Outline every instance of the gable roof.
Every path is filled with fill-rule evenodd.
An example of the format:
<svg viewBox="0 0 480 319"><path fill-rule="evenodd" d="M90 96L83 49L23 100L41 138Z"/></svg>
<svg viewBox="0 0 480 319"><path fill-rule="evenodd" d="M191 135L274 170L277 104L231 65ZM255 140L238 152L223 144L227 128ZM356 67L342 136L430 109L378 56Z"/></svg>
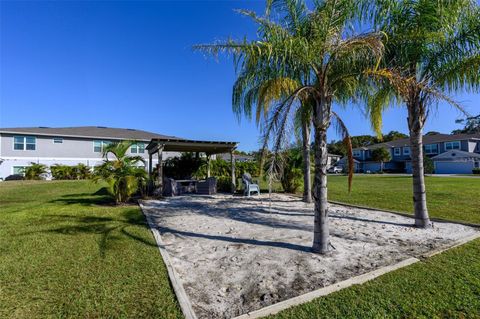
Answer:
<svg viewBox="0 0 480 319"><path fill-rule="evenodd" d="M423 135L423 143L424 145L428 144L446 142L450 141L465 140L480 140L480 133L473 134L453 134L455 135L447 134ZM382 147L389 148L399 147L410 146L409 138L404 138L396 140L382 143L374 144L369 146L354 148L357 150L363 150L374 149Z"/></svg>
<svg viewBox="0 0 480 319"><path fill-rule="evenodd" d="M149 141L154 138L167 138L179 139L178 137L163 135L146 131L134 129L114 128L99 126L81 126L79 127L61 127L57 128L45 127L30 127L8 128L0 128L0 133L21 134L31 135L50 136L67 137L90 138L122 140L130 140Z"/></svg>
<svg viewBox="0 0 480 319"><path fill-rule="evenodd" d="M476 158L480 159L480 154L462 151L460 150L450 150L448 151L443 153L433 157L432 156L432 160L445 160L445 159L449 160L453 160L461 158L461 159L465 159Z"/></svg>

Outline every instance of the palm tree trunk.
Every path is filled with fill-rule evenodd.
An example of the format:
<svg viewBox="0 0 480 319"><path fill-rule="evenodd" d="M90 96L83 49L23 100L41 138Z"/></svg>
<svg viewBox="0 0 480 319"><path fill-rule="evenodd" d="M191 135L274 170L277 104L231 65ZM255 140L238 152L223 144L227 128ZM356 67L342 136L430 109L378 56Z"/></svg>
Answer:
<svg viewBox="0 0 480 319"><path fill-rule="evenodd" d="M419 102L415 103L411 103L408 107L408 119L410 138L412 164L413 198L415 222L415 226L423 228L431 227L431 224L428 213L426 197L426 190L424 177L423 154L423 138L422 133L425 120L425 114L422 107Z"/></svg>
<svg viewBox="0 0 480 319"><path fill-rule="evenodd" d="M302 132L303 152L304 188L303 197L303 201L307 203L312 203L311 177L311 169L310 153L311 149L310 144L310 123L307 121L302 121Z"/></svg>
<svg viewBox="0 0 480 319"><path fill-rule="evenodd" d="M317 253L326 254L329 250L329 236L328 213L327 190L327 158L328 154L327 149L327 130L329 123L330 115L325 101L320 101L316 106L314 114L314 125L315 129L314 152L315 163L314 180L314 199L315 203L314 220L314 235L312 251Z"/></svg>

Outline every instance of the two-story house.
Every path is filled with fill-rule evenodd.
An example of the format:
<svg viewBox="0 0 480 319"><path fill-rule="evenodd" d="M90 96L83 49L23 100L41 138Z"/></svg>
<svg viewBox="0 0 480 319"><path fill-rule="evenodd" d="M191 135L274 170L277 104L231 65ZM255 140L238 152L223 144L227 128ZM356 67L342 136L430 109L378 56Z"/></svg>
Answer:
<svg viewBox="0 0 480 319"><path fill-rule="evenodd" d="M423 138L423 145L424 154L433 160L435 173L440 174L471 174L474 167L479 167L480 159L480 134L459 134L455 135L441 134L425 135ZM353 149L353 156L358 162L358 171L363 172L375 172L380 170L380 164L372 159L372 151L377 148L383 147L390 151L392 160L384 164L384 170L392 172L400 172L411 173L411 152L409 138L376 144L370 146L357 148Z"/></svg>
<svg viewBox="0 0 480 319"><path fill-rule="evenodd" d="M133 129L111 128L96 126L79 127L52 128L44 127L6 128L0 128L0 178L4 178L10 175L19 173L33 162L50 166L55 164L74 165L81 163L91 167L98 165L103 161L102 152L104 146L115 141L128 140L136 141L129 150L130 155L143 156L147 168L149 157L145 148L153 138L175 138L155 133ZM153 157L151 165L156 165L157 159ZM165 159L178 153L166 154Z"/></svg>

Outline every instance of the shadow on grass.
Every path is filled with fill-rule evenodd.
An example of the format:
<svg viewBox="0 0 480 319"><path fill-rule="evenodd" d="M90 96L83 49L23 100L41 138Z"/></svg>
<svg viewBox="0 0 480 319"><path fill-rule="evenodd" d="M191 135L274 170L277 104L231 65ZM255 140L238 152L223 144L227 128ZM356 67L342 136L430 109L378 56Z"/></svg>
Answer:
<svg viewBox="0 0 480 319"><path fill-rule="evenodd" d="M113 196L109 193L107 187L103 187L94 193L82 193L68 194L64 195L57 199L51 200L50 203L63 203L69 205L73 205L77 204L87 206L91 206L95 205L100 206L116 206L115 200Z"/></svg>
<svg viewBox="0 0 480 319"><path fill-rule="evenodd" d="M42 233L52 233L70 236L85 235L91 234L99 236L98 245L100 256L105 257L106 253L109 249L113 250L116 242L125 244L123 236L149 246L157 247L156 243L151 236L142 236L134 229L143 228L147 229L145 218L138 208L130 208L127 206L118 206L119 210L112 208L108 213L112 216L98 216L96 212L82 210L68 214L53 214L43 215L41 219L37 221L37 225L47 225L51 228L43 230L23 233L19 235L26 235ZM56 203L62 203L66 205L77 204L89 206L96 205L106 205L110 206L114 204L111 197L100 192L92 194L72 194L62 196L63 198L50 201Z"/></svg>

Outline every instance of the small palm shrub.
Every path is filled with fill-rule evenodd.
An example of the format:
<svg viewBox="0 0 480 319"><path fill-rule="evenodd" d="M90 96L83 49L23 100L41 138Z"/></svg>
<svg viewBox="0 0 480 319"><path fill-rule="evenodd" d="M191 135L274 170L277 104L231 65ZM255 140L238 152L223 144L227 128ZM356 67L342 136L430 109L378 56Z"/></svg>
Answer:
<svg viewBox="0 0 480 319"><path fill-rule="evenodd" d="M51 166L50 169L53 179L60 180L69 180L84 179L88 179L92 177L92 172L90 167L82 163L77 164L79 165L73 166L64 165L56 164Z"/></svg>
<svg viewBox="0 0 480 319"><path fill-rule="evenodd" d="M24 171L25 176L24 176L26 180L39 180L43 179L43 175L47 174L47 167L46 165L34 163L32 162L30 166L26 167Z"/></svg>
<svg viewBox="0 0 480 319"><path fill-rule="evenodd" d="M116 203L125 203L137 192L144 194L148 180L147 173L143 167L138 165L145 162L141 156L128 156L127 151L134 142L124 141L110 144L104 148L103 155L105 159L103 163L95 169L94 181L104 180L108 185L108 191L114 198ZM113 155L114 159L110 160L108 155Z"/></svg>
<svg viewBox="0 0 480 319"><path fill-rule="evenodd" d="M480 175L480 168L474 168L472 171L473 174L477 174Z"/></svg>

